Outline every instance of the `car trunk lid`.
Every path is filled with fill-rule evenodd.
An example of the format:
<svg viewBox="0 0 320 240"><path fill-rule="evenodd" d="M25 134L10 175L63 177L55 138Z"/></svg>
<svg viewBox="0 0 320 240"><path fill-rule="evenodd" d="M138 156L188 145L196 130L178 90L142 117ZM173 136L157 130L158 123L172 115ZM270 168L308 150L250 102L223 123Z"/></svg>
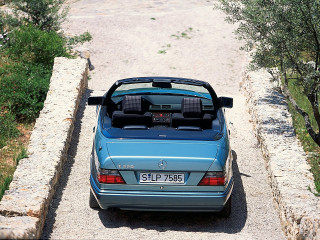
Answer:
<svg viewBox="0 0 320 240"><path fill-rule="evenodd" d="M207 171L215 160L219 146L216 142L202 141L184 141L168 140L164 141L154 140L142 140L119 139L113 140L107 143L107 147L109 155L118 170L124 170L145 171L143 170L154 171Z"/></svg>

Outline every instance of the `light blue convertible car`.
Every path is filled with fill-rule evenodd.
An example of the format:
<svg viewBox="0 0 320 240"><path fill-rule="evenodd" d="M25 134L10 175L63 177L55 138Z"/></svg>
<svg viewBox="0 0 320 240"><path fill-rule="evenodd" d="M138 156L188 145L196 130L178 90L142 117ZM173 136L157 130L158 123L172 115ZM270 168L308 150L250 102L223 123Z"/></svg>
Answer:
<svg viewBox="0 0 320 240"><path fill-rule="evenodd" d="M217 212L222 216L227 218L231 212L231 195L233 187L232 158L231 149L229 145L229 134L223 108L231 108L233 104L233 98L218 97L213 89L207 82L182 78L160 77L142 77L118 80L104 96L88 98L88 105L97 105L97 122L90 162L91 168L90 181L91 185L89 207L102 209L117 208L127 210Z"/></svg>

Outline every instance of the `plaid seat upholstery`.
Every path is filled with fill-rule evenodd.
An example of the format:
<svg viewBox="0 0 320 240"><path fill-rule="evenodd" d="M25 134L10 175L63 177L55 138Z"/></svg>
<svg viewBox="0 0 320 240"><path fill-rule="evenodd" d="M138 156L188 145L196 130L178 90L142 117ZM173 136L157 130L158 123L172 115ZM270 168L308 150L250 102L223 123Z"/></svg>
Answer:
<svg viewBox="0 0 320 240"><path fill-rule="evenodd" d="M141 96L135 96L125 95L122 102L122 109L125 114L140 114L142 111L142 105Z"/></svg>
<svg viewBox="0 0 320 240"><path fill-rule="evenodd" d="M174 113L172 116L172 127L176 128L180 126L195 126L199 127L203 129L211 129L212 127L212 115L207 113L203 115L202 108L202 102L200 98L185 98L182 100L181 107L181 113Z"/></svg>
<svg viewBox="0 0 320 240"><path fill-rule="evenodd" d="M197 118L203 117L202 116L202 102L200 98L183 98L181 106L181 111L184 117Z"/></svg>
<svg viewBox="0 0 320 240"><path fill-rule="evenodd" d="M142 100L141 96L129 96L125 95L122 101L122 111L114 111L112 115L112 126L115 127L121 128L125 126L132 125L143 125L149 127L151 126L152 122L152 114L149 112L143 112L142 104Z"/></svg>

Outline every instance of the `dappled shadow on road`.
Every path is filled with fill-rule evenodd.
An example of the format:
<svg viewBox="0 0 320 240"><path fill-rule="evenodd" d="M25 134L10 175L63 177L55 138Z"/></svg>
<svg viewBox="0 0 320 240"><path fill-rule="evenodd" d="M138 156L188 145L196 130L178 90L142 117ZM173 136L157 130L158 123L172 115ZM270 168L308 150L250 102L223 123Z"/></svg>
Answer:
<svg viewBox="0 0 320 240"><path fill-rule="evenodd" d="M48 213L46 219L42 234L41 239L46 239L50 238L51 233L52 233L55 221L56 215L56 211L60 205L61 199L63 195L62 193L65 188L67 184L72 167L75 161L75 156L77 151L79 140L82 122L84 115L85 110L88 97L91 95L92 91L87 89L84 93L81 99L77 113L76 118L74 125L74 130L72 136L72 140L67 155L67 159L63 167L63 171L62 172L58 183L56 186L56 191L50 204Z"/></svg>
<svg viewBox="0 0 320 240"><path fill-rule="evenodd" d="M170 212L150 212L128 211L117 211L99 210L98 214L103 225L107 228L111 228L128 227L132 229L137 229L141 228L151 230L155 230L160 232L173 231L196 232L221 232L230 234L239 232L244 228L247 218L247 206L246 197L238 166L236 159L237 157L235 152L233 151L234 160L233 164L234 180L234 186L232 202L232 215L228 218L219 218L216 214L210 213L192 213Z"/></svg>

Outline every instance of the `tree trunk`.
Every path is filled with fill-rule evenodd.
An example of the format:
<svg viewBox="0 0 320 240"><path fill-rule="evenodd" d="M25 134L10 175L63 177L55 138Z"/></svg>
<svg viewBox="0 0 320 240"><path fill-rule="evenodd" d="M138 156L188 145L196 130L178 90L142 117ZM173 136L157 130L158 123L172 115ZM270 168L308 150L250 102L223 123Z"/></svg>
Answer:
<svg viewBox="0 0 320 240"><path fill-rule="evenodd" d="M299 114L303 116L306 128L309 134L314 141L319 147L320 145L320 140L319 133L317 134L314 130L311 124L309 115L302 109L298 106L296 102L292 97L289 91L288 85L286 83L282 85L282 92L284 95L291 103L298 112ZM319 114L319 111L318 112Z"/></svg>
<svg viewBox="0 0 320 240"><path fill-rule="evenodd" d="M320 121L319 106L317 93L312 93L307 96L309 101L311 104L315 119L317 123L318 127L319 130L320 128Z"/></svg>

